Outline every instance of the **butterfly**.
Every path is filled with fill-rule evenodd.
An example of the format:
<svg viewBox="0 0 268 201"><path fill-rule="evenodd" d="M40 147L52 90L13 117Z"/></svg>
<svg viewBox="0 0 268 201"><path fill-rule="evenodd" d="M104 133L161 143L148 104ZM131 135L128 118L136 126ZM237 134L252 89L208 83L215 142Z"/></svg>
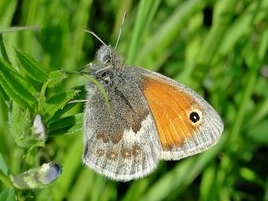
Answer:
<svg viewBox="0 0 268 201"><path fill-rule="evenodd" d="M87 94L87 98L84 111L83 137L84 149L82 158L84 164L93 169L97 172L110 178L117 181L128 181L144 177L156 169L159 160L178 160L202 152L218 142L223 131L223 123L217 112L199 95L191 89L178 82L158 73L143 68L125 65L122 58L117 55L115 49L103 42L96 54L97 63L89 64L90 74L99 83L88 82L85 87Z"/></svg>

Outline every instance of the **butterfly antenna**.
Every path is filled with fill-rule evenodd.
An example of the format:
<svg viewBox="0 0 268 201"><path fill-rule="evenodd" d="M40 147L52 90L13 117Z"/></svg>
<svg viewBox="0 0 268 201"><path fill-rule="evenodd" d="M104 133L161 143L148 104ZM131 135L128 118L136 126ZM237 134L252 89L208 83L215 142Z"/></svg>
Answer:
<svg viewBox="0 0 268 201"><path fill-rule="evenodd" d="M123 16L123 17L120 28L118 36L114 50L116 50L118 46L119 41L121 37L122 31L126 16L126 11Z"/></svg>
<svg viewBox="0 0 268 201"><path fill-rule="evenodd" d="M99 36L92 31L86 30L84 30L85 32L91 34L92 35L98 40L105 46L108 47L108 45L102 40L101 39Z"/></svg>

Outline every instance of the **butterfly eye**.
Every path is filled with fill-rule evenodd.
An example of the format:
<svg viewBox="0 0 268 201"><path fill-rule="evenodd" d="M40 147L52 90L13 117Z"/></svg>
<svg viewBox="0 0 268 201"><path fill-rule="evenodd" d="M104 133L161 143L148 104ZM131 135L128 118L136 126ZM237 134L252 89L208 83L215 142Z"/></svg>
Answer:
<svg viewBox="0 0 268 201"><path fill-rule="evenodd" d="M197 110L192 110L194 111L190 111L189 115L189 119L190 119L192 125L196 126L200 124L202 119L202 115L201 111Z"/></svg>

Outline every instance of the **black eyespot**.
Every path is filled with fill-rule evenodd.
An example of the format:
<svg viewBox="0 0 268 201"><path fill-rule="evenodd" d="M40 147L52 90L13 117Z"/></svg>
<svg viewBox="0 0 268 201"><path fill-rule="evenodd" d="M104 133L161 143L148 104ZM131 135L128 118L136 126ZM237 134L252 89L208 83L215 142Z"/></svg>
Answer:
<svg viewBox="0 0 268 201"><path fill-rule="evenodd" d="M198 123L196 122L200 121L201 117L200 116L197 112L191 112L189 116L190 119L192 123Z"/></svg>

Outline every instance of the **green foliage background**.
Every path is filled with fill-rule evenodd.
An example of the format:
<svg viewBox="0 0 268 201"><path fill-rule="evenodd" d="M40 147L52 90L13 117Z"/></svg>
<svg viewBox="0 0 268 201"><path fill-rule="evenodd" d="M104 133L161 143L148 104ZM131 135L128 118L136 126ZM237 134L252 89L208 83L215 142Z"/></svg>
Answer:
<svg viewBox="0 0 268 201"><path fill-rule="evenodd" d="M89 200L214 200L268 200L268 181L267 177L268 159L268 82L267 52L268 38L268 0L178 0L143 0L137 1L127 0L123 1L61 0L54 1L44 0L0 0L0 31L1 35L0 74L0 187L0 200L48 200L74 200L78 201ZM123 55L127 64L145 67L162 73L177 80L194 89L208 100L221 115L225 125L223 136L218 144L204 153L176 162L161 162L154 173L143 179L126 183L120 183L109 180L88 169L81 164L82 140L83 103L68 103L72 100L84 100L85 95L83 86L87 80L83 77L65 72L76 72L94 59L95 52L100 45L98 40L84 32L84 29L92 30L108 44L115 44L124 12L128 12L118 50L119 54ZM9 179L10 174L14 175L52 160L63 165L63 172L57 180L46 188L34 190L19 190L14 188ZM33 119L36 114L41 114L46 125L47 137L45 142L40 143L31 131ZM18 30L15 26L36 26L23 31Z"/></svg>

